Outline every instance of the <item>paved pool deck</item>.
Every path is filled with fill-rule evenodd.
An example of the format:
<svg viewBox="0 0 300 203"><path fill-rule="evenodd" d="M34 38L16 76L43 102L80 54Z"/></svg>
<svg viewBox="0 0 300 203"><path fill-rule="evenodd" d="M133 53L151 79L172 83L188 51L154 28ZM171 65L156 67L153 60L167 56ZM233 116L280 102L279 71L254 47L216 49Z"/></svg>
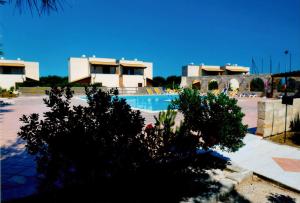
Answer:
<svg viewBox="0 0 300 203"><path fill-rule="evenodd" d="M34 158L25 151L24 142L17 137L17 133L22 123L18 120L23 114L38 113L42 115L47 109L42 100L45 97L37 96L26 96L12 99L12 105L8 105L0 108L0 135L1 157L1 196L2 200L12 199L26 196L36 192L37 183ZM300 158L300 154L299 149L275 144L254 135L248 134L245 138L245 146L235 153L231 153L219 152L226 156L230 157L233 162L245 168L252 170L257 173L266 176L296 189L300 189L300 171L297 172L297 162ZM240 98L238 103L245 115L243 123L247 124L249 128L255 128L257 121L257 102L262 98ZM146 120L146 124L155 122L153 116L158 113L141 112ZM72 101L73 105L84 104L86 102L75 97ZM179 123L182 116L178 115L176 122ZM295 170L293 173L287 170Z"/></svg>
<svg viewBox="0 0 300 203"><path fill-rule="evenodd" d="M257 174L266 177L271 180L275 181L283 185L294 189L300 192L300 149L298 148L292 147L271 142L267 140L262 139L262 137L251 134L247 134L244 140L245 145L236 152L232 153L225 152L220 150L215 150L224 156L230 158L231 162L232 162L242 167L252 171Z"/></svg>

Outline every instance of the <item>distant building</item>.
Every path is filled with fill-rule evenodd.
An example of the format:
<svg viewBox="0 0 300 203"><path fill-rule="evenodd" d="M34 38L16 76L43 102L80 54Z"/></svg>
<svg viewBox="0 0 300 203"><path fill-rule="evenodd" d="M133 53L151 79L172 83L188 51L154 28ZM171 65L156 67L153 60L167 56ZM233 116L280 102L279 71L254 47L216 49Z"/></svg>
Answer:
<svg viewBox="0 0 300 203"><path fill-rule="evenodd" d="M182 76L187 77L195 77L204 76L223 75L239 75L248 74L250 73L250 69L249 67L239 66L236 64L232 65L228 64L223 66L207 65L202 64L200 65L187 65L182 67Z"/></svg>
<svg viewBox="0 0 300 203"><path fill-rule="evenodd" d="M249 67L239 66L237 64L229 65L231 64L227 64L223 66L222 65L221 69L224 70L224 75L241 75L250 74L250 69Z"/></svg>
<svg viewBox="0 0 300 203"><path fill-rule="evenodd" d="M37 62L32 62L20 60L10 60L0 59L0 87L5 89L9 89L11 87L16 87L16 83L21 83L27 80L39 80L39 63Z"/></svg>
<svg viewBox="0 0 300 203"><path fill-rule="evenodd" d="M69 82L73 83L92 84L97 83L104 87L143 87L148 85L148 82L152 81L152 71L153 64L150 62L146 62L135 60L126 60L122 59L120 60L109 58L83 57L79 58L75 58L71 57L69 60Z"/></svg>
<svg viewBox="0 0 300 203"><path fill-rule="evenodd" d="M181 87L192 87L200 90L206 93L209 89L209 85L212 81L217 82L219 90L230 89L249 90L250 86L250 81L254 78L250 74L250 67L239 66L236 64L230 65L232 64L227 64L223 66L209 65L203 65L205 64L198 65L190 64L182 67Z"/></svg>

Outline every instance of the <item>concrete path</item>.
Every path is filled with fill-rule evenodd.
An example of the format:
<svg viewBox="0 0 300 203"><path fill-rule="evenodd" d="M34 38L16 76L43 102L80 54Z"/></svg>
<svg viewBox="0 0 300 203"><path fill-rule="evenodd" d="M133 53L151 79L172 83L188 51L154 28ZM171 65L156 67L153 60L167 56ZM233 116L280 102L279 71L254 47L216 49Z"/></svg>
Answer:
<svg viewBox="0 0 300 203"><path fill-rule="evenodd" d="M237 152L233 153L224 152L220 150L217 150L218 152L231 159L232 162L242 167L250 170L258 174L266 177L287 186L295 189L300 192L300 149L283 145L278 144L265 140L258 136L250 134L248 134L244 139L245 146L238 150Z"/></svg>

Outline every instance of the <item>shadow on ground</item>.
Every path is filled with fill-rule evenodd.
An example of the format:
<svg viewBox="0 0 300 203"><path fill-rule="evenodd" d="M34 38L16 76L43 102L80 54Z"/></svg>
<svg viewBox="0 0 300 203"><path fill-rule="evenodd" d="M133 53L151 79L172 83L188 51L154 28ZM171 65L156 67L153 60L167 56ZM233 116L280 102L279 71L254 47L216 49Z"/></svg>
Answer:
<svg viewBox="0 0 300 203"><path fill-rule="evenodd" d="M252 127L254 128L249 128L248 127L247 132L251 134L256 134L257 127Z"/></svg>
<svg viewBox="0 0 300 203"><path fill-rule="evenodd" d="M33 194L36 190L37 183L36 174L36 166L34 161L34 157L33 157L26 152L24 148L24 143L21 139L17 139L14 143L6 146L1 146L1 197L2 201L11 199L24 197Z"/></svg>
<svg viewBox="0 0 300 203"><path fill-rule="evenodd" d="M163 174L151 172L151 175L139 175L135 176L118 178L110 182L91 185L84 185L62 189L45 193L37 192L38 185L37 174L33 173L26 176L23 172L30 168L35 170L35 164L32 157L25 152L23 147L19 148L23 143L19 138L16 142L9 146L1 148L1 153L3 157L1 161L1 168L4 176L1 181L2 191L2 200L7 200L3 202L17 203L32 202L32 203L49 202L105 202L109 203L122 202L169 202L173 203L183 201L202 202L206 202L215 194L219 193L222 185L218 182L211 179L209 175L204 171L196 175L193 173L188 173L176 176L165 173ZM227 162L223 156L211 151L207 153L202 152L199 156L199 160L202 164L207 165L208 169L212 168L225 169ZM250 202L234 191L228 195L218 197L226 202Z"/></svg>
<svg viewBox="0 0 300 203"><path fill-rule="evenodd" d="M296 203L296 199L293 198L287 195L277 194L270 193L272 194L267 197L267 198L270 203Z"/></svg>

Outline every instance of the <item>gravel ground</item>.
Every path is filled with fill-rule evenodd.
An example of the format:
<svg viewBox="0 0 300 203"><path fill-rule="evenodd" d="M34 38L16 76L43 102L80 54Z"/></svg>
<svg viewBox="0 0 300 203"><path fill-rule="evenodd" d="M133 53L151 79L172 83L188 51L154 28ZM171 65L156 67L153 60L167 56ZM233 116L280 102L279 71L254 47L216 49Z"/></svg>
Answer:
<svg viewBox="0 0 300 203"><path fill-rule="evenodd" d="M271 182L265 180L256 176L252 176L254 177L244 181L235 187L238 194L251 202L258 203L272 202L277 203L294 203L292 202L300 203L300 193L294 192L274 184Z"/></svg>

